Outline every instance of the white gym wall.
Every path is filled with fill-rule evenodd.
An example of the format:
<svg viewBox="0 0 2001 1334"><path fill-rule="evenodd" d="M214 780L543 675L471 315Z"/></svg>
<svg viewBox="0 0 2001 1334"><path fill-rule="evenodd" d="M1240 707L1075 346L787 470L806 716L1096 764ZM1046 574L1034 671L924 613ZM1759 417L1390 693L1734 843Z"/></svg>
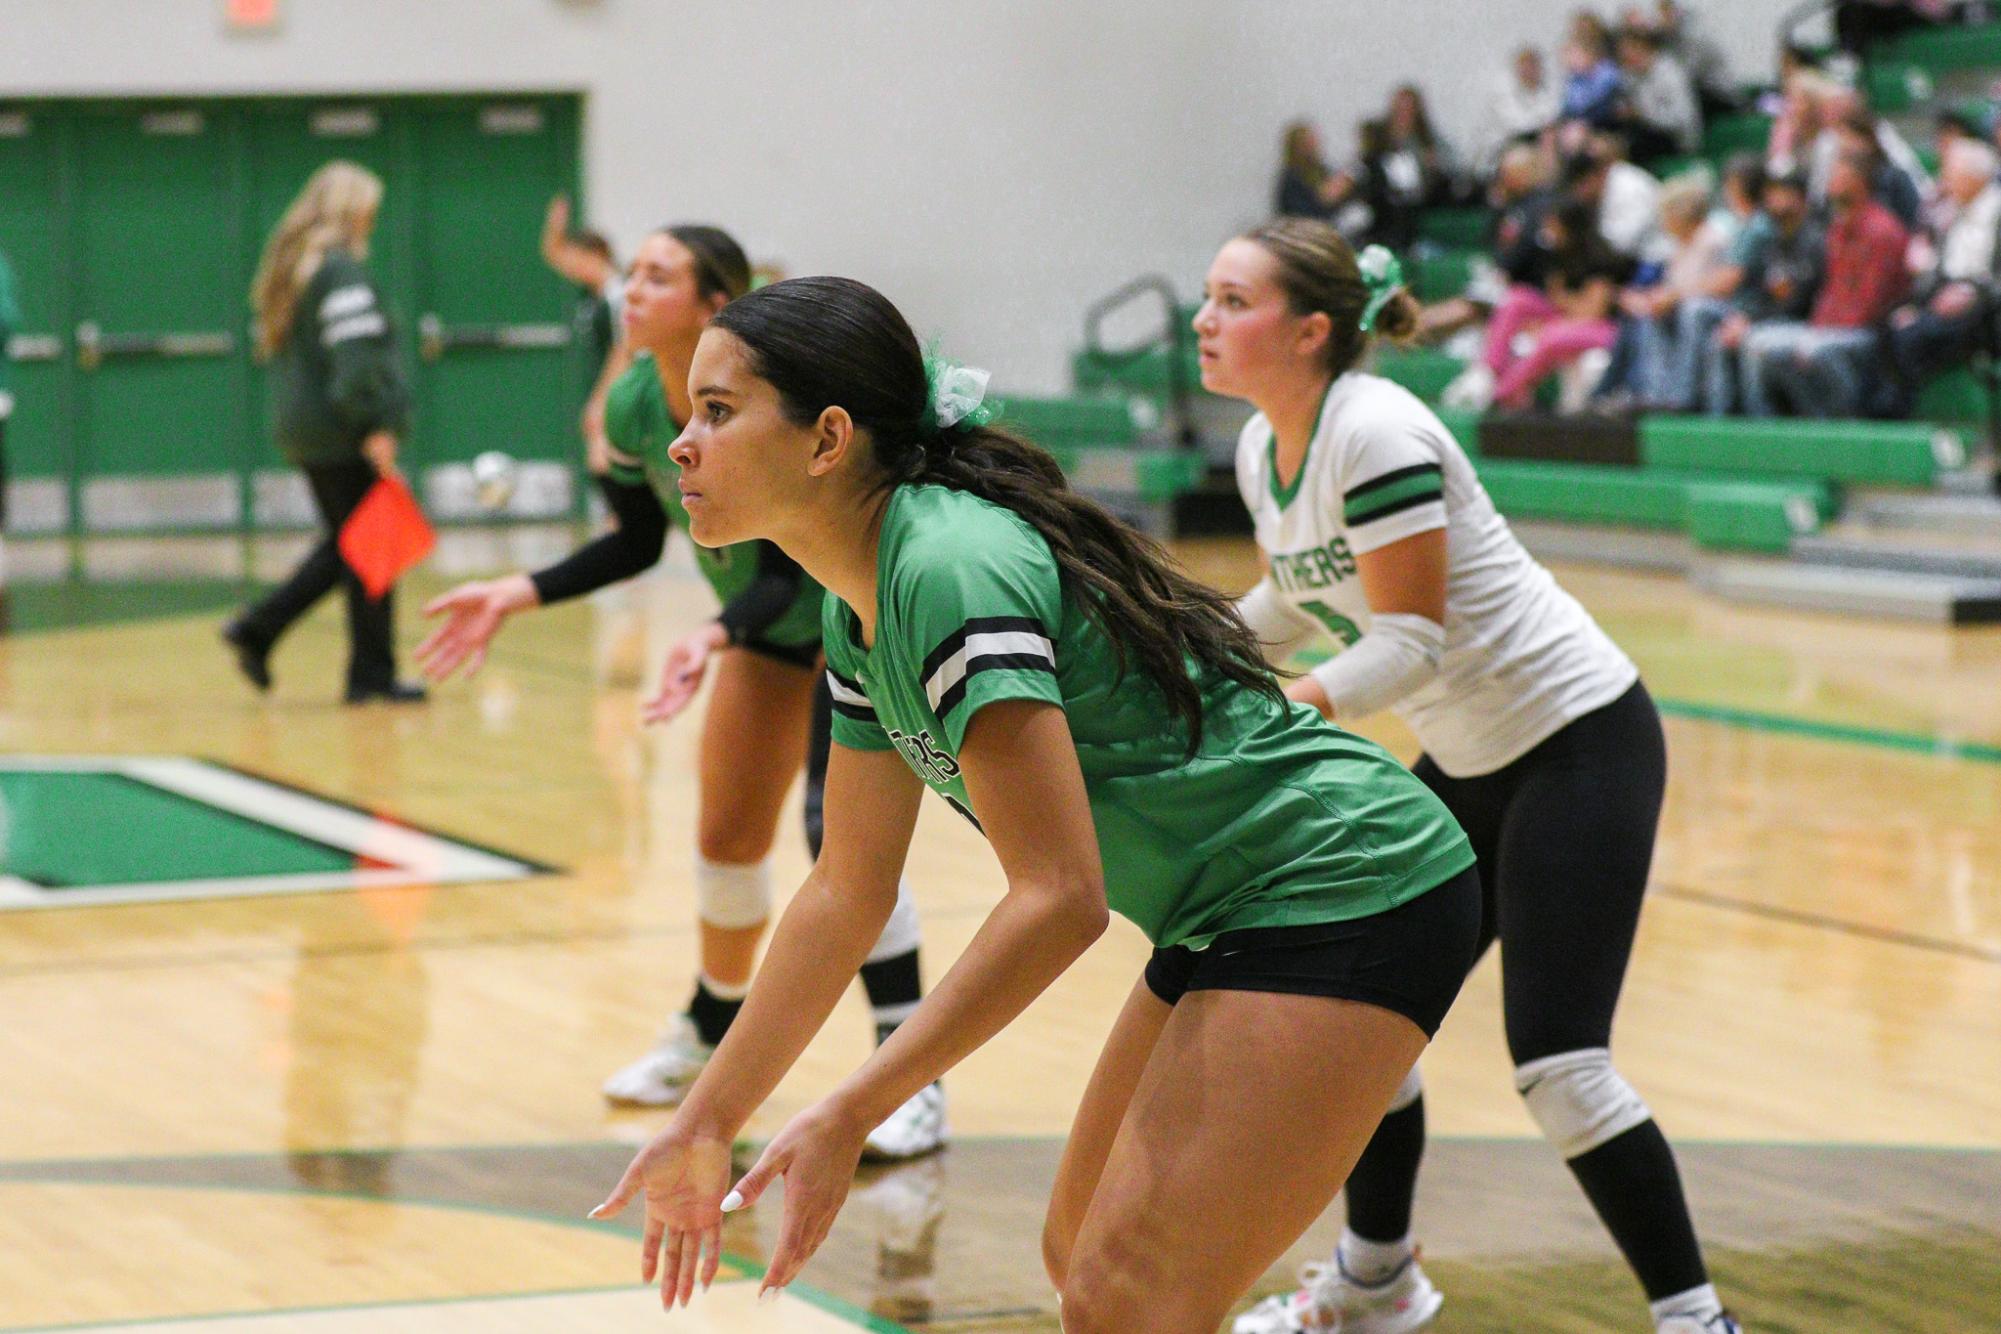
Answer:
<svg viewBox="0 0 2001 1334"><path fill-rule="evenodd" d="M1142 270L1163 270L1191 297L1216 243L1266 210L1282 122L1304 113L1322 123L1331 153L1346 153L1355 120L1378 113L1391 86L1410 78L1426 89L1443 130L1466 142L1500 62L1525 39L1552 47L1574 6L1554 0L1023 0L1016 1L678 0L285 0L275 32L229 32L220 0L0 0L0 85L16 96L572 89L588 95L585 216L624 248L664 221L713 220L792 273L841 272L878 285L951 354L991 366L1000 385L1019 390L1061 390L1086 303ZM1770 71L1776 22L1789 0L1699 0L1694 6L1746 78Z"/></svg>

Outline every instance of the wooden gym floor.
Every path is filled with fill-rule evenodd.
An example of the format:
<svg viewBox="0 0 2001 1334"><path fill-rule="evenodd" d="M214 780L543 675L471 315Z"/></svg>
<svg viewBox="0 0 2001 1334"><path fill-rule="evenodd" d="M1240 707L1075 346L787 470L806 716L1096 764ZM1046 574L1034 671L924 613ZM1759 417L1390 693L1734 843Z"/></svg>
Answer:
<svg viewBox="0 0 2001 1334"><path fill-rule="evenodd" d="M780 1304L750 1301L775 1209L731 1222L732 1268L700 1309L666 1324L637 1282L635 1232L582 1219L659 1116L608 1112L597 1083L643 1047L690 983L693 722L642 732L635 691L671 638L710 609L683 547L635 588L525 618L506 630L485 672L417 709L339 707L339 607L324 605L277 654L277 690L259 700L237 679L214 634L243 587L238 543L130 541L79 548L16 542L0 658L0 783L12 860L1 865L0 1056L0 1330L92 1327L264 1330L1056 1330L1035 1247L1043 1193L1085 1073L1146 948L1122 923L1023 1018L949 1079L954 1147L928 1161L864 1174L829 1245ZM1757 1334L2001 1330L2001 635L1749 610L1708 601L1678 580L1566 567L1558 573L1638 660L1667 715L1673 778L1654 884L1617 1030L1620 1062L1675 1139L1720 1287ZM1447 1300L1439 1332L1644 1330L1641 1297L1512 1093L1490 957L1425 1059L1432 1133L1417 1226ZM978 836L939 805L923 817L912 859L933 978L952 961L1002 887ZM766 1135L866 1053L866 1010L853 995L750 1130ZM401 623L413 643L416 600L452 577L562 550L567 533L458 535L407 592ZM1239 586L1251 571L1246 545L1215 542L1184 553L1206 577ZM781 885L804 871L804 846L789 815L775 856ZM1411 738L1385 718L1362 727L1409 758ZM1290 1260L1324 1249L1338 1228L1338 1206ZM291 554L278 542L249 553L265 578ZM202 801L146 785L169 771ZM88 581L37 582L68 567Z"/></svg>

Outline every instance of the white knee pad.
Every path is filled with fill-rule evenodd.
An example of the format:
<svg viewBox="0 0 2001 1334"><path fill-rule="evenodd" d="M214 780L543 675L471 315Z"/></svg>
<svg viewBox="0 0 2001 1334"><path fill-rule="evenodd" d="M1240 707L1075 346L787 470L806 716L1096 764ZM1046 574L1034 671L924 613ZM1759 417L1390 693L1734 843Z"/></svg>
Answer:
<svg viewBox="0 0 2001 1334"><path fill-rule="evenodd" d="M697 855L695 875L699 919L705 924L726 929L748 928L762 923L769 917L771 906L769 863L737 864L714 862Z"/></svg>
<svg viewBox="0 0 2001 1334"><path fill-rule="evenodd" d="M899 956L917 948L920 943L919 917L911 888L907 879L900 879L896 902L878 940L867 957L866 963L874 963Z"/></svg>
<svg viewBox="0 0 2001 1334"><path fill-rule="evenodd" d="M1573 1159L1644 1123L1652 1116L1648 1106L1612 1066L1608 1048L1592 1048L1542 1058L1516 1067L1516 1086L1543 1133L1566 1160Z"/></svg>
<svg viewBox="0 0 2001 1334"><path fill-rule="evenodd" d="M1423 1090L1420 1067L1414 1064L1393 1096L1385 1114L1391 1114L1404 1110L1413 1104L1421 1097Z"/></svg>

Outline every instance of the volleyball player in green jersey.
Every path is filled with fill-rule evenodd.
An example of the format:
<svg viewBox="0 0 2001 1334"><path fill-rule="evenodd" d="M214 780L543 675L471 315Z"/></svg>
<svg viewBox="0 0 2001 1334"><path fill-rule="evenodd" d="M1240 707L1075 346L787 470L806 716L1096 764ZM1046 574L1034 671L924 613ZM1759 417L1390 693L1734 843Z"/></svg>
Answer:
<svg viewBox="0 0 2001 1334"><path fill-rule="evenodd" d="M687 706L713 663L717 677L701 738L696 886L700 924L700 974L686 1011L672 1017L654 1047L606 1080L604 1094L614 1103L663 1106L677 1101L728 1030L741 1006L770 907L768 858L784 797L803 763L808 767L807 834L815 853L830 708L818 669L822 590L773 544L753 541L697 553L701 571L723 604L718 616L670 648L660 691L645 709L648 721L665 721ZM639 574L659 560L671 523L687 521L667 449L685 419L688 364L700 333L717 311L749 286L749 263L733 239L716 228L682 226L655 232L638 249L625 291L624 324L634 363L610 386L605 412L612 464L604 486L618 526L547 570L466 584L434 600L425 611L445 621L416 651L429 674L441 680L463 665L476 670L504 619L517 611L578 596ZM905 886L895 912L859 970L874 1011L879 1040L914 1009L921 992L915 903ZM943 1090L927 1086L872 1130L868 1149L876 1159L907 1158L939 1148L945 1137Z"/></svg>
<svg viewBox="0 0 2001 1334"><path fill-rule="evenodd" d="M785 1286L824 1238L848 1188L867 1126L1000 1031L1100 936L1110 907L1138 922L1157 948L1114 1028L1072 1128L1050 1208L1043 1248L1069 1330L1214 1331L1231 1304L1324 1209L1453 998L1475 950L1479 902L1470 846L1441 804L1383 750L1287 702L1230 601L1179 573L1156 547L1071 490L1049 455L985 424L976 372L929 376L910 328L887 299L848 279L812 278L777 283L725 307L703 335L691 367L695 415L672 451L696 542L774 541L826 587L825 634L837 710L822 854L781 920L741 1017L666 1128L640 1152L596 1217L647 1195L641 1271L673 1303L715 1274L722 1210L753 1202L782 1175L785 1216L763 1285ZM1008 889L956 964L894 1036L829 1096L792 1119L730 1193L729 1145L817 1031L893 906L922 791L929 786L974 821L996 850Z"/></svg>

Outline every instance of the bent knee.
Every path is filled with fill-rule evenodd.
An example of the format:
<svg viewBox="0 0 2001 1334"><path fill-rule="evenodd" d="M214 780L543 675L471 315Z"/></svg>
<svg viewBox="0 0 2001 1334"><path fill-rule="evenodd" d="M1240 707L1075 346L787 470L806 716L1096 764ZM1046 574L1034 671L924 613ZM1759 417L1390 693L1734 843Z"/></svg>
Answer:
<svg viewBox="0 0 2001 1334"><path fill-rule="evenodd" d="M1071 1248L1074 1240L1074 1231L1059 1228L1053 1218L1045 1223L1041 1240L1041 1253L1046 1272L1054 1288L1060 1293L1065 1289Z"/></svg>
<svg viewBox="0 0 2001 1334"><path fill-rule="evenodd" d="M1613 1067L1608 1049L1600 1047L1571 1051L1523 1063L1516 1070L1516 1087L1544 1135L1566 1160L1581 1156L1651 1119L1651 1112L1642 1098Z"/></svg>
<svg viewBox="0 0 2001 1334"><path fill-rule="evenodd" d="M1201 1273L1163 1263L1164 1257L1130 1245L1074 1245L1065 1265L1066 1276L1059 1286L1064 1334L1128 1334L1138 1328L1159 1334L1208 1334L1220 1326L1235 1294L1214 1294Z"/></svg>
<svg viewBox="0 0 2001 1334"><path fill-rule="evenodd" d="M698 855L708 862L733 865L744 865L762 862L769 854L774 840L770 832L747 831L741 821L703 820L698 830Z"/></svg>

